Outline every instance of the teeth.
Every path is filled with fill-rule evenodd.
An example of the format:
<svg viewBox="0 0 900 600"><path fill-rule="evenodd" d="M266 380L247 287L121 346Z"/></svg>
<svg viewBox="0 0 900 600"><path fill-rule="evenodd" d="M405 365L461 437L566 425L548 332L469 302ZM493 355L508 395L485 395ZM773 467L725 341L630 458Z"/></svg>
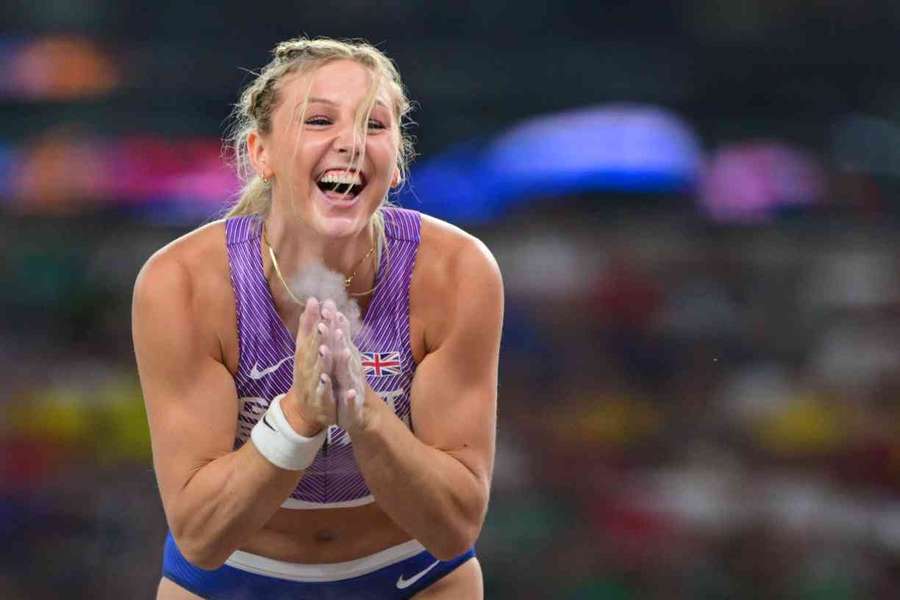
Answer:
<svg viewBox="0 0 900 600"><path fill-rule="evenodd" d="M320 177L319 182L324 183L335 183L349 185L362 185L362 180L358 172L340 171L333 170L325 173Z"/></svg>

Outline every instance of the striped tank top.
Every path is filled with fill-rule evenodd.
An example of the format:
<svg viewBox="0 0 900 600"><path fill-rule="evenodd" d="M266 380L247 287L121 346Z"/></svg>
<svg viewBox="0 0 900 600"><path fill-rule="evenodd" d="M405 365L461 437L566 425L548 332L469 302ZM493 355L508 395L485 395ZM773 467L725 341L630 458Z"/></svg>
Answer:
<svg viewBox="0 0 900 600"><path fill-rule="evenodd" d="M276 309L263 270L260 241L262 222L257 216L240 216L226 219L226 238L231 278L236 304L239 351L239 364L235 380L239 401L238 425L234 447L239 448L249 439L251 430L275 396L287 392L293 380L295 340L284 325ZM386 243L376 276L376 287L359 331L354 340L362 356L363 366L369 385L409 427L410 423L410 389L416 366L411 351L409 325L409 287L420 238L420 215L412 210L384 207ZM286 508L332 508L364 505L375 501L355 463L350 437L341 427L330 426L325 443L291 495L282 506Z"/></svg>

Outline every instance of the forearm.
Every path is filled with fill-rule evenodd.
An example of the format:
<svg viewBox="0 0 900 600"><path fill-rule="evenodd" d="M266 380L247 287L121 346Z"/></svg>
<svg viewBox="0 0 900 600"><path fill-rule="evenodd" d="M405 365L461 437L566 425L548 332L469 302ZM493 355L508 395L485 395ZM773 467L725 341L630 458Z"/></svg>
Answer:
<svg viewBox="0 0 900 600"><path fill-rule="evenodd" d="M190 561L200 567L213 568L220 566L228 556L266 523L296 486L303 473L278 468L261 455L252 442L248 441L242 448L220 457L200 467L177 494L171 506L167 508L170 527L180 549Z"/></svg>
<svg viewBox="0 0 900 600"><path fill-rule="evenodd" d="M378 417L372 426L352 436L355 457L361 472L381 508L404 530L422 543L432 554L444 560L454 557L474 544L482 526L488 502L488 484L477 477L468 467L449 452L429 446L417 438L372 391L367 401L378 407Z"/></svg>

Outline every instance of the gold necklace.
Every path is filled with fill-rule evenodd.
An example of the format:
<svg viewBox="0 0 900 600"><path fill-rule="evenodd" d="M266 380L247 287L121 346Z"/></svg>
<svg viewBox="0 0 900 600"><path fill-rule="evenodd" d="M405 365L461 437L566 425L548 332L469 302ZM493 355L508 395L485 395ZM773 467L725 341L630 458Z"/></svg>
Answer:
<svg viewBox="0 0 900 600"><path fill-rule="evenodd" d="M344 280L344 287L348 289L356 275L359 268L363 263L365 261L373 255L376 249L374 244L367 253L360 260L356 265L351 275Z"/></svg>
<svg viewBox="0 0 900 600"><path fill-rule="evenodd" d="M267 238L267 233L264 224L263 229L263 239L268 249L270 258L277 276L280 281L292 300L298 304L306 304L298 298L297 298L286 281L280 269L275 252ZM359 269L363 262L373 255L376 250L376 245L373 245L370 249L358 262L350 276L344 279L344 287L349 288ZM378 284L366 292L354 293L347 293L351 296L364 296L375 290Z"/></svg>

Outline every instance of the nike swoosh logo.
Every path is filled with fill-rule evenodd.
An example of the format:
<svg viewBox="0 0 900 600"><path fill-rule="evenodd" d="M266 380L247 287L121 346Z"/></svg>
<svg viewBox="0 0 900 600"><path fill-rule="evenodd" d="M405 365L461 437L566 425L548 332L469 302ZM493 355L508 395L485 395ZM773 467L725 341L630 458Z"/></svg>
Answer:
<svg viewBox="0 0 900 600"><path fill-rule="evenodd" d="M273 366L260 370L257 362L254 364L249 374L249 377L254 380L258 380L275 371L285 362L294 357L292 356L287 356Z"/></svg>
<svg viewBox="0 0 900 600"><path fill-rule="evenodd" d="M414 584L427 574L431 570L441 562L436 560L435 562L423 570L406 580L402 574L396 582L396 588L402 590Z"/></svg>

